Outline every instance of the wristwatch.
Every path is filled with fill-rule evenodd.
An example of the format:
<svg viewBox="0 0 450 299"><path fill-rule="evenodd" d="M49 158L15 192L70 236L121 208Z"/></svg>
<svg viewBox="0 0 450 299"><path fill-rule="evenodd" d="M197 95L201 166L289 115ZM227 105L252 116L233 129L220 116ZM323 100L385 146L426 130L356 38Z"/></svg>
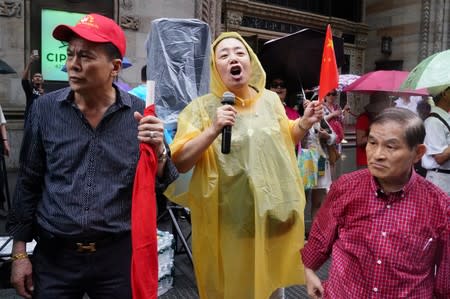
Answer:
<svg viewBox="0 0 450 299"><path fill-rule="evenodd" d="M162 152L158 154L158 162L164 162L167 158L167 150L165 145L163 148L163 151Z"/></svg>

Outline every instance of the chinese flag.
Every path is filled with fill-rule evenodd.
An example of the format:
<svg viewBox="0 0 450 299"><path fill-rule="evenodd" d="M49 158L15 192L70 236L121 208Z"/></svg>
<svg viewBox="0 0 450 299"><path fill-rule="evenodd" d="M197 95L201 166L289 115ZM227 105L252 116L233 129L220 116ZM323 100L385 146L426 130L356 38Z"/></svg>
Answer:
<svg viewBox="0 0 450 299"><path fill-rule="evenodd" d="M319 101L323 101L324 97L332 90L338 87L338 77L339 77L334 48L331 27L328 23L327 27L323 53L322 60L320 76L319 91Z"/></svg>
<svg viewBox="0 0 450 299"><path fill-rule="evenodd" d="M156 299L158 286L158 266L157 239L156 232L157 228L156 221L156 209L155 180L158 163L154 149L148 143L140 143L140 156L136 171L133 189L131 220L132 248L131 276L132 296L133 299ZM145 109L144 115L155 115L155 109L153 104Z"/></svg>

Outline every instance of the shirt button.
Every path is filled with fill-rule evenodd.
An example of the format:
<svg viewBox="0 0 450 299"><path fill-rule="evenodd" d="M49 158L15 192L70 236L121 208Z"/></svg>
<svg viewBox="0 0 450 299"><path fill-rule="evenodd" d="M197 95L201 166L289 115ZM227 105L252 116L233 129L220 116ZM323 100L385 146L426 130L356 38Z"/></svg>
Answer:
<svg viewBox="0 0 450 299"><path fill-rule="evenodd" d="M387 235L387 233L385 232L383 232L381 233L383 237L386 237Z"/></svg>
<svg viewBox="0 0 450 299"><path fill-rule="evenodd" d="M373 290L374 292L378 292L378 288L374 287Z"/></svg>
<svg viewBox="0 0 450 299"><path fill-rule="evenodd" d="M85 207L84 210L87 211L89 210L89 207Z"/></svg>
<svg viewBox="0 0 450 299"><path fill-rule="evenodd" d="M391 208L391 205L386 205L386 208L389 209Z"/></svg>
<svg viewBox="0 0 450 299"><path fill-rule="evenodd" d="M383 262L381 260L377 260L377 264L379 265Z"/></svg>

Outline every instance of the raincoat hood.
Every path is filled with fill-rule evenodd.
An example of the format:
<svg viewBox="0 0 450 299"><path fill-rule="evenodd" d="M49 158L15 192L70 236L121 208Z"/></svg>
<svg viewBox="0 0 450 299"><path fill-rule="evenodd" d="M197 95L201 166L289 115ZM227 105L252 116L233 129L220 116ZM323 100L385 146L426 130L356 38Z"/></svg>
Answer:
<svg viewBox="0 0 450 299"><path fill-rule="evenodd" d="M215 61L215 53L216 47L218 43L225 39L230 38L234 38L242 42L246 49L250 57L252 74L248 85L253 87L257 92L256 98L260 97L264 90L266 78L265 72L258 58L251 48L242 37L241 35L235 32L224 32L218 36L212 45L211 56L211 69L210 92L212 93L220 99L225 91L229 91L223 82L217 69ZM246 99L240 99L241 101Z"/></svg>

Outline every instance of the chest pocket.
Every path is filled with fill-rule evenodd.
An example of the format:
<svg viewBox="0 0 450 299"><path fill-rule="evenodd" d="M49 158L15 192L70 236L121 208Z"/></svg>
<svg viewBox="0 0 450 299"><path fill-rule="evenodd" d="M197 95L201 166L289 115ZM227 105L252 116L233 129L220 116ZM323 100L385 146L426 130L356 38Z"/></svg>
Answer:
<svg viewBox="0 0 450 299"><path fill-rule="evenodd" d="M393 233L391 237L393 257L393 266L401 271L412 272L416 274L425 273L426 271L430 271L432 263L436 253L438 240L430 235L429 236L400 233Z"/></svg>

